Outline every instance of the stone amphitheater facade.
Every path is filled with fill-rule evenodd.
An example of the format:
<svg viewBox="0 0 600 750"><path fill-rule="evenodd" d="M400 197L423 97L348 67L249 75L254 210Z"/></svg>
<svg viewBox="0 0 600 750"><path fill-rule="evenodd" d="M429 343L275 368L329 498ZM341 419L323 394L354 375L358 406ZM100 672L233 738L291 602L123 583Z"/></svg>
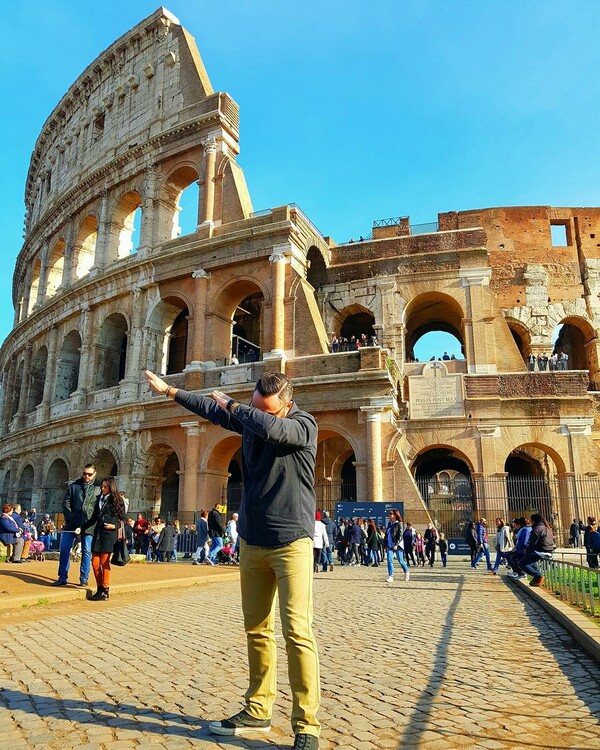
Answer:
<svg viewBox="0 0 600 750"><path fill-rule="evenodd" d="M76 80L48 118L35 145L26 184L26 232L13 279L14 327L1 349L0 489L2 497L58 512L67 482L79 476L83 463L95 461L99 474L116 474L136 511L174 513L185 519L221 498L234 508L239 490L240 440L150 393L142 373L147 366L176 386L208 393L216 387L246 401L258 376L271 369L292 377L297 401L318 417L319 438L316 484L319 504L331 507L338 500L404 502L405 513L419 523L451 513L517 513L514 484L520 476L534 478L547 510L564 532L570 517L598 509L598 420L600 292L600 209L592 208L512 207L440 214L435 227L412 227L407 217L377 223L366 240L341 244L322 234L294 203L255 213L239 164L239 107L227 93L214 92L192 36L162 7L111 45ZM415 363L414 344L432 329L450 332L461 341L464 359ZM181 237L179 220L181 193L195 184L199 185L196 230ZM569 354L568 371L528 371L526 359L557 347ZM365 332L377 336L377 345L330 354L330 337ZM561 245L552 244L552 226L565 234ZM522 509L538 507L535 496Z"/></svg>

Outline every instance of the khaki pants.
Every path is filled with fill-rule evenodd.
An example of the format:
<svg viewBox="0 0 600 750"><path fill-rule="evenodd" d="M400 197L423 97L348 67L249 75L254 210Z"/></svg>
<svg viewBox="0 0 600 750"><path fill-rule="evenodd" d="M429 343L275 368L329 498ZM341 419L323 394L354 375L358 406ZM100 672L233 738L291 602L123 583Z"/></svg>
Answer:
<svg viewBox="0 0 600 750"><path fill-rule="evenodd" d="M318 736L321 727L316 717L320 701L320 684L318 652L312 629L313 610L312 593L313 538L303 538L280 548L252 546L241 540L240 553L240 573L243 614L248 646L249 686L245 696L247 713L258 719L270 719L276 694L276 645L274 629L276 592L279 597L280 615L288 659L288 671L293 703L291 721L294 734L301 732Z"/></svg>

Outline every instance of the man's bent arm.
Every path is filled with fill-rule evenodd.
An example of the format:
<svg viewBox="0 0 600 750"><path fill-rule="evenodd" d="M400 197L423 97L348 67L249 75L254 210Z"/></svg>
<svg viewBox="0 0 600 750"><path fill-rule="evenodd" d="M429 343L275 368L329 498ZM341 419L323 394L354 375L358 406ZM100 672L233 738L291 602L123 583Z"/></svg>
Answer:
<svg viewBox="0 0 600 750"><path fill-rule="evenodd" d="M237 414L232 414L219 407L215 401L209 397L200 395L180 389L178 389L174 395L174 400L188 410L208 420L217 425L240 434L242 433L242 426L237 418Z"/></svg>

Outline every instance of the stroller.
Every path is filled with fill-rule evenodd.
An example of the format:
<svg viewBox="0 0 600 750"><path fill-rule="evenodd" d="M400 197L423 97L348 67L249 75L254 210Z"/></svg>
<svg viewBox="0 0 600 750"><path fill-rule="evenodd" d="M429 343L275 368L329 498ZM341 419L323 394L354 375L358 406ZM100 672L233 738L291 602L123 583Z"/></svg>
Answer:
<svg viewBox="0 0 600 750"><path fill-rule="evenodd" d="M238 563L235 558L235 548L231 542L232 541L228 541L217 553L215 557L217 563L222 564L234 565Z"/></svg>
<svg viewBox="0 0 600 750"><path fill-rule="evenodd" d="M42 541L36 541L34 540L30 542L29 551L31 556L33 560L43 562L45 559L44 551L46 547Z"/></svg>

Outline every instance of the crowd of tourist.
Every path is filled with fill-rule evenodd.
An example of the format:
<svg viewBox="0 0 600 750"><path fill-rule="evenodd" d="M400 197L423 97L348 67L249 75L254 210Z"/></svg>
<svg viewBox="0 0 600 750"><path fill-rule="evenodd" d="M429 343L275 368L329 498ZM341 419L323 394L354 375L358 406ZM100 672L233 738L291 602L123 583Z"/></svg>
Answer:
<svg viewBox="0 0 600 750"><path fill-rule="evenodd" d="M349 339L347 337L341 336L333 335L329 346L331 353L354 351L364 347L370 346L374 347L379 345L377 337L373 335L368 336L365 332L357 336L351 335Z"/></svg>
<svg viewBox="0 0 600 750"><path fill-rule="evenodd" d="M563 371L568 369L568 354L563 351L555 351L549 356L545 353L541 353L536 356L532 352L527 358L527 364L529 372L538 371Z"/></svg>

